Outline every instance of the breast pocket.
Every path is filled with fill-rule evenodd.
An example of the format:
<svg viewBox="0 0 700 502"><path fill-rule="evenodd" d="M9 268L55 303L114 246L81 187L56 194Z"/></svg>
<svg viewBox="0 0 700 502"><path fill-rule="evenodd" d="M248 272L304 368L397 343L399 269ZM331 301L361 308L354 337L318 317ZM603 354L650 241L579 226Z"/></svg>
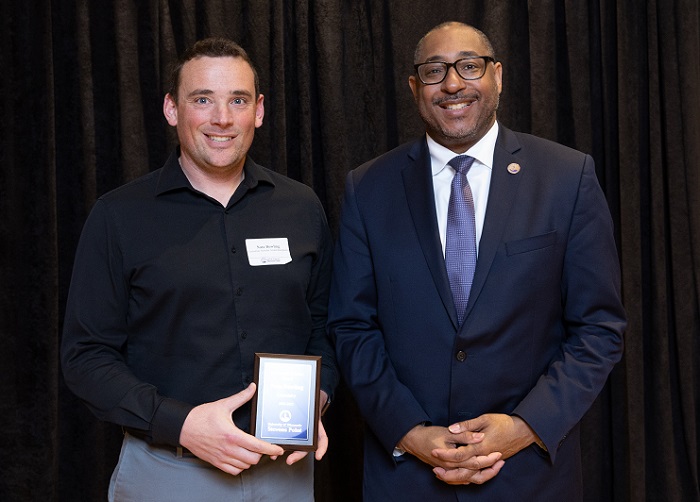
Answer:
<svg viewBox="0 0 700 502"><path fill-rule="evenodd" d="M552 246L555 244L557 239L556 230L554 231L520 240L512 241L506 243L506 252L507 256L510 256L537 250Z"/></svg>

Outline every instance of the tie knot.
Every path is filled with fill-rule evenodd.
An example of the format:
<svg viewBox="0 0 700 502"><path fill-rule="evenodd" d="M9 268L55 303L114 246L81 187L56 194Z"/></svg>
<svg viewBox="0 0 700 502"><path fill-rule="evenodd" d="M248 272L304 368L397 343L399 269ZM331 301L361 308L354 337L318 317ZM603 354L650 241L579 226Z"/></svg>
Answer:
<svg viewBox="0 0 700 502"><path fill-rule="evenodd" d="M461 174L466 174L472 165L474 158L467 155L459 155L450 160L449 165L452 166L455 171Z"/></svg>

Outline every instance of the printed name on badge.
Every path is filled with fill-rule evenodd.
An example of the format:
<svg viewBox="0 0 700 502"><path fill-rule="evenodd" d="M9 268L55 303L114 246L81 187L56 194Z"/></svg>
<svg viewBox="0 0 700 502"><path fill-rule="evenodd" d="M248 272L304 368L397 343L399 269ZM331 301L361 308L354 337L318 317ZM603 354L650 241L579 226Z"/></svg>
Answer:
<svg viewBox="0 0 700 502"><path fill-rule="evenodd" d="M289 249L288 238L267 238L265 239L246 239L246 246L249 263L252 266L259 266L282 265L292 261Z"/></svg>

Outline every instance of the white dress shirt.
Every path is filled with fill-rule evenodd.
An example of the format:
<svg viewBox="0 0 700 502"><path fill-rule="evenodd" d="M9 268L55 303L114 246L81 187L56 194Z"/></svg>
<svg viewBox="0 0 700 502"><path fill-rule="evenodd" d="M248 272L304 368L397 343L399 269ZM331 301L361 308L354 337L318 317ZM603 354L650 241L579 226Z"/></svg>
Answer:
<svg viewBox="0 0 700 502"><path fill-rule="evenodd" d="M475 159L467 175L468 181L474 198L477 251L478 256L478 245L482 233L489 192L495 146L498 133L498 122L495 122L486 135L473 146L465 152L456 153L439 144L427 135L427 142L431 158L434 192L438 226L444 255L446 238L447 216L451 185L455 172L453 168L447 164L454 156L465 154Z"/></svg>

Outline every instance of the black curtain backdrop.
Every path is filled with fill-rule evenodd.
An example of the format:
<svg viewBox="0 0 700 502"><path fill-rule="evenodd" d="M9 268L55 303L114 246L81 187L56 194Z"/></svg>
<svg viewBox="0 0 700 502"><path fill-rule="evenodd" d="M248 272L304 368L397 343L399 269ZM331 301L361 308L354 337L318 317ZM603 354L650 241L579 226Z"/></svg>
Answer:
<svg viewBox="0 0 700 502"><path fill-rule="evenodd" d="M120 443L119 428L98 422L63 385L58 360L63 311L75 247L83 222L98 195L160 166L175 142L161 111L168 66L182 49L205 35L225 35L244 45L258 65L266 109L265 123L257 134L251 155L260 163L312 186L323 202L335 233L345 172L365 161L423 132L407 85L415 42L431 27L447 19L469 22L489 33L504 68L504 87L499 118L507 127L544 136L592 154L615 221L622 266L624 300L629 316L625 356L584 422L584 470L587 501L699 501L700 320L700 9L697 0L528 0L363 0L102 0L28 0L0 6L0 353L0 500L103 500ZM317 501L360 500L362 422L347 391L342 386L327 418L332 449L317 467Z"/></svg>

